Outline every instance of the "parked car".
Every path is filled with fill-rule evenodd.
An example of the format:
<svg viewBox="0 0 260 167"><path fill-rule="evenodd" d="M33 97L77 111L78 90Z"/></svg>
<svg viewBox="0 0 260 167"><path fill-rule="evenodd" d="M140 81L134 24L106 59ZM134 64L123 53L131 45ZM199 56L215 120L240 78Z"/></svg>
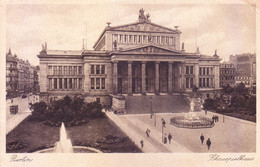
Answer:
<svg viewBox="0 0 260 167"><path fill-rule="evenodd" d="M13 105L11 106L10 107L10 113L13 114L17 114L18 112L18 105Z"/></svg>

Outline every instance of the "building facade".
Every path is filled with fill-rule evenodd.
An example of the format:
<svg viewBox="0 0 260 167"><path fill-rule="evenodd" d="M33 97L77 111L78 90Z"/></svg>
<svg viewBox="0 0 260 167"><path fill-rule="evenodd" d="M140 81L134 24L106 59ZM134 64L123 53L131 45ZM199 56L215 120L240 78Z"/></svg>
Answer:
<svg viewBox="0 0 260 167"><path fill-rule="evenodd" d="M230 86L234 86L235 84L235 69L234 64L229 63L225 62L223 63L221 63L220 66L220 86L223 86L229 84Z"/></svg>
<svg viewBox="0 0 260 167"><path fill-rule="evenodd" d="M130 24L115 26L108 25L103 31L94 45L94 50L68 51L48 50L46 45L42 46L42 50L38 56L40 60L40 99L48 102L52 100L58 99L66 95L76 95L84 97L88 101L99 101L105 105L114 104L112 105L123 106L124 100L127 96L139 95L141 96L170 94L188 94L192 92L192 88L196 86L204 97L209 96L213 96L214 92L219 90L220 57L216 54L212 56L208 56L198 53L189 53L185 52L184 43L180 45L180 38L181 32L176 26L174 30L151 22L149 16L145 16L142 8L139 12L139 17L137 22Z"/></svg>
<svg viewBox="0 0 260 167"><path fill-rule="evenodd" d="M10 48L9 51L6 55L6 96L9 98L16 97L18 93L18 69L17 67L19 59L18 59L16 55L12 55L11 50Z"/></svg>
<svg viewBox="0 0 260 167"><path fill-rule="evenodd" d="M236 56L231 55L229 59L229 62L233 64L234 64L235 70L235 84L244 83L247 88L250 88L251 93L254 94L256 93L256 54L255 54L245 53L247 54L234 55Z"/></svg>

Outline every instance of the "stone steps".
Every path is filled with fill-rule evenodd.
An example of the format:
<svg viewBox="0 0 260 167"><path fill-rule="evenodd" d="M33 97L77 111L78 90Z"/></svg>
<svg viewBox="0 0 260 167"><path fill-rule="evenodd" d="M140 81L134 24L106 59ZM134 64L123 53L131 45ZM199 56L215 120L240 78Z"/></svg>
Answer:
<svg viewBox="0 0 260 167"><path fill-rule="evenodd" d="M150 98L152 97L152 104L153 112L162 113L164 113L175 112L173 113L189 111L189 106L182 96L180 95L158 95L160 96L152 95L147 95L145 96L127 96L125 106L127 114L147 114L151 112L151 102Z"/></svg>

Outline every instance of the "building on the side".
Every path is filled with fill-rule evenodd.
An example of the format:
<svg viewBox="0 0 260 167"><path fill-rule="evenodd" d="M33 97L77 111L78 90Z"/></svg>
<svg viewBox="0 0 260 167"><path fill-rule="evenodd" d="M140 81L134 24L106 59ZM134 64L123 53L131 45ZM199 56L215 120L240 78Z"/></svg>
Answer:
<svg viewBox="0 0 260 167"><path fill-rule="evenodd" d="M48 50L46 42L42 47L42 50L38 56L40 60L40 99L47 102L69 95L76 95L84 97L88 101L98 101L105 105L109 105L112 103L114 109L124 108L127 103L128 97L134 98L134 97L158 95L157 98L166 95L174 95L178 96L191 93L194 86L198 87L203 98L212 97L214 93L220 89L219 83L220 71L220 59L216 52L211 56L200 54L198 49L196 53L189 53L185 52L184 43L180 44L180 38L181 32L176 25L174 29L165 27L151 22L149 15L145 16L142 8L139 12L139 17L137 22L118 26L110 26L111 23L104 29L94 45L94 50L86 50L84 49L76 51L64 50Z"/></svg>
<svg viewBox="0 0 260 167"><path fill-rule="evenodd" d="M256 92L256 54L254 53L255 54L245 53L247 54L234 55L236 56L231 55L229 59L229 62L233 64L234 64L235 70L235 82L236 84L243 83L247 86L246 87L250 88L250 92L253 94L257 93Z"/></svg>
<svg viewBox="0 0 260 167"><path fill-rule="evenodd" d="M230 86L234 86L235 84L235 69L234 64L226 62L224 62L220 64L220 86L224 86L229 84Z"/></svg>
<svg viewBox="0 0 260 167"><path fill-rule="evenodd" d="M8 98L12 98L17 96L18 92L18 70L17 66L18 62L19 59L18 59L16 54L12 55L11 50L10 48L8 52L6 55L6 97Z"/></svg>

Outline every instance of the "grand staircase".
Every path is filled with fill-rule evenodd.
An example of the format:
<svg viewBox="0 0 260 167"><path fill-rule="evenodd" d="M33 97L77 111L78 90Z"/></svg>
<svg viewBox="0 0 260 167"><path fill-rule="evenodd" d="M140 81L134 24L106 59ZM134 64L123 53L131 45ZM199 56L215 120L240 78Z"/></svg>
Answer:
<svg viewBox="0 0 260 167"><path fill-rule="evenodd" d="M172 113L183 112L188 112L189 110L189 106L182 96L180 95L157 95L159 96L153 95L148 95L144 96L140 95L141 96L126 96L125 107L127 115L128 114L147 114L151 112L151 103L152 105L153 111L153 112L160 113L167 113L174 112ZM152 98L152 103L151 102L151 96Z"/></svg>

